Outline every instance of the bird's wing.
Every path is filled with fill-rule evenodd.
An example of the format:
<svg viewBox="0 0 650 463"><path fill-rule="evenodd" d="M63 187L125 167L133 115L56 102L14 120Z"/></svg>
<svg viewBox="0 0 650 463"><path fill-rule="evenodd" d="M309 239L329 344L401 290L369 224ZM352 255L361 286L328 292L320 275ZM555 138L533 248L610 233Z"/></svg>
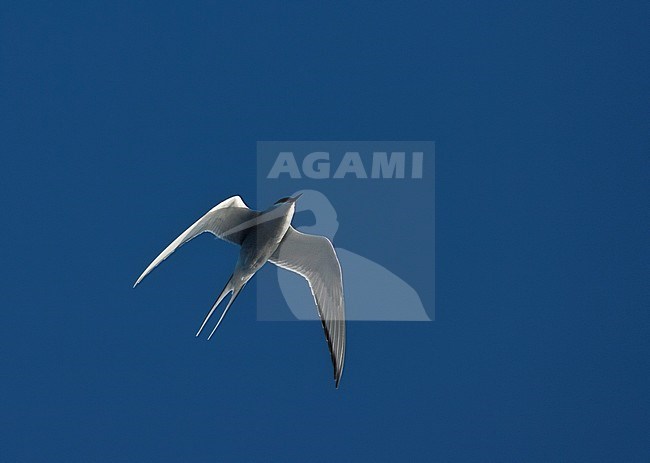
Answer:
<svg viewBox="0 0 650 463"><path fill-rule="evenodd" d="M217 205L198 220L164 249L156 259L149 265L136 282L134 287L156 267L183 244L204 232L209 232L226 241L240 245L250 227L255 225L259 212L249 209L240 196L233 196Z"/></svg>
<svg viewBox="0 0 650 463"><path fill-rule="evenodd" d="M345 312L341 268L336 254L332 244L326 237L304 234L290 226L279 246L269 260L276 265L301 275L307 280L316 303L319 314L328 344L334 369L334 376L337 388L341 377L345 358Z"/></svg>

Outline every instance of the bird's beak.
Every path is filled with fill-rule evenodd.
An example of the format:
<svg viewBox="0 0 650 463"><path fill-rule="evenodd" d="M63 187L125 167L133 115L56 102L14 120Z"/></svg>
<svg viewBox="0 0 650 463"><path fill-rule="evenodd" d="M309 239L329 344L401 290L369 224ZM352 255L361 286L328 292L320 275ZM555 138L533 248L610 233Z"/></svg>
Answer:
<svg viewBox="0 0 650 463"><path fill-rule="evenodd" d="M302 193L299 193L299 194L291 198L291 201L295 203L302 195Z"/></svg>

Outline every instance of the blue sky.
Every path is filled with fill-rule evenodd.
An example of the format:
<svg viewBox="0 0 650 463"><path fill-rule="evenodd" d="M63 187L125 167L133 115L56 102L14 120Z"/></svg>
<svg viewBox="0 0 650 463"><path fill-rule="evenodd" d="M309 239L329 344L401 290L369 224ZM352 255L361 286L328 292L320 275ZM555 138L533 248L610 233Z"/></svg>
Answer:
<svg viewBox="0 0 650 463"><path fill-rule="evenodd" d="M9 461L647 461L649 456L648 209L648 68L650 20L644 2L595 3L405 3L231 2L83 2L73 3L5 2L0 9L1 204L3 221L0 343L1 388L0 460ZM254 205L256 141L262 140L434 140L436 144L436 321L432 323L350 323L346 372L336 391L318 323L257 322L255 288L244 291L212 342L193 338L196 328L229 274L238 250L204 235L185 247L134 291L130 287L147 263L190 222L223 199L237 193Z"/></svg>

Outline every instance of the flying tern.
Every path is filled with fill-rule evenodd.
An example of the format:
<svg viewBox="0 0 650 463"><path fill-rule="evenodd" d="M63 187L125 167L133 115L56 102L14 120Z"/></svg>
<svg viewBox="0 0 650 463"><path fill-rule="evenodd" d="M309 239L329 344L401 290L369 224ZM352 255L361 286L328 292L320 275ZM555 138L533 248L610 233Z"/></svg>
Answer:
<svg viewBox="0 0 650 463"><path fill-rule="evenodd" d="M307 280L313 296L329 348L334 371L335 384L337 388L342 374L345 355L345 312L341 270L338 258L330 240L326 237L301 233L290 225L295 211L295 203L300 196L281 198L265 211L256 211L249 208L239 196L234 196L220 203L199 219L162 251L158 257L149 265L135 283L134 288L156 267L182 245L202 233L209 232L221 239L240 246L239 257L232 274L218 298L206 316L196 335L200 334L217 307L230 292L231 297L208 339L215 333L235 299L250 279L267 261L300 275Z"/></svg>

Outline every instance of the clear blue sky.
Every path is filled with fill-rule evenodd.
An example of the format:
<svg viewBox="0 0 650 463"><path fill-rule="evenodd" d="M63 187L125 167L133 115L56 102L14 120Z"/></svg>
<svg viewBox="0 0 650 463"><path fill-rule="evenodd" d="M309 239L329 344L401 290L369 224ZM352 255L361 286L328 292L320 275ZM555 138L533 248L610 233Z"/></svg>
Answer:
<svg viewBox="0 0 650 463"><path fill-rule="evenodd" d="M646 2L557 2L439 3L338 2L327 7L318 2L101 2L4 2L0 9L0 63L2 266L0 325L0 460L21 462L260 461L646 461L650 460L648 237L650 24ZM436 321L432 323L350 323L346 374L336 391L318 323L256 323L254 288L243 293L214 340L194 339L194 331L231 270L237 250L204 236L187 245L135 291L130 287L145 265L189 222L227 196L255 197L255 153L257 140L436 140Z"/></svg>

